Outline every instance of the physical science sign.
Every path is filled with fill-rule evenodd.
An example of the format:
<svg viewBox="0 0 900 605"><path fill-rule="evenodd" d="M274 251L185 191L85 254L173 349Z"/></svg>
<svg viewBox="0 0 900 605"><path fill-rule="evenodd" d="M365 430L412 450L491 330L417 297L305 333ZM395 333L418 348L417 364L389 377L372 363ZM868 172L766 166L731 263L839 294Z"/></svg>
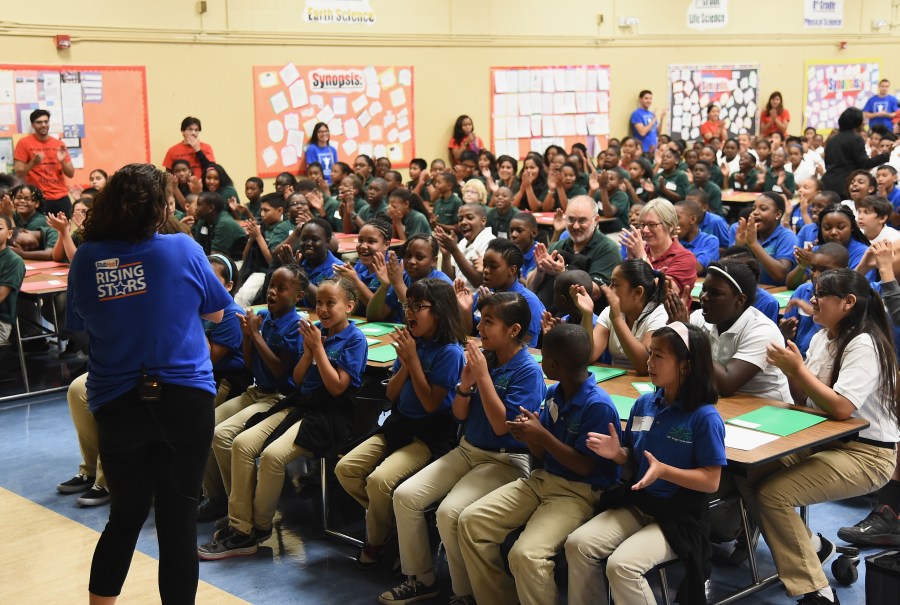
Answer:
<svg viewBox="0 0 900 605"><path fill-rule="evenodd" d="M803 24L804 28L842 28L844 24L844 0L804 0L804 13Z"/></svg>

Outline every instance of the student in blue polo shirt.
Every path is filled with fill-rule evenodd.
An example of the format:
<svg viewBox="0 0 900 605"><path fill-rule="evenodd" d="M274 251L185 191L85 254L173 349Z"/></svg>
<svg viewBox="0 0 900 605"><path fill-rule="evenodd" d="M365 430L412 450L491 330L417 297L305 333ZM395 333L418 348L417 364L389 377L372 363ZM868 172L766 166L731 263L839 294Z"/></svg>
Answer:
<svg viewBox="0 0 900 605"><path fill-rule="evenodd" d="M765 285L784 286L789 271L795 266L794 251L797 242L795 234L781 224L781 219L785 211L785 202L782 196L772 192L763 192L755 201L751 215L746 219L740 219L732 244L748 247L759 262L761 270L759 283Z"/></svg>
<svg viewBox="0 0 900 605"><path fill-rule="evenodd" d="M814 196L810 203L810 218L814 222L802 225L797 234L798 247L806 249L807 247L817 245L819 236L818 218L824 209L833 205L840 204L841 200L837 193L830 191L822 191Z"/></svg>
<svg viewBox="0 0 900 605"><path fill-rule="evenodd" d="M247 419L243 432L235 438L232 448L232 484L229 496L229 525L214 534L212 542L198 547L198 555L204 561L254 554L260 544L270 537L276 508L283 487L286 464L301 456L321 456L334 445L347 441L353 421L353 396L361 384L361 378L366 365L368 346L364 335L349 317L358 300L356 289L350 281L339 278L322 281L317 291L316 311L319 321L314 324L306 320L300 320L299 331L303 340L303 354L291 373L299 388L267 411L256 413Z"/></svg>
<svg viewBox="0 0 900 605"><path fill-rule="evenodd" d="M896 168L889 164L883 164L876 169L876 181L878 185L878 194L884 196L890 201L896 212L900 202L900 188L897 187L898 176Z"/></svg>
<svg viewBox="0 0 900 605"><path fill-rule="evenodd" d="M838 204L827 208L819 214L818 223L818 242L821 244L833 242L845 247L848 253L848 265L850 269L855 269L862 259L870 245L868 238L864 235L858 226L852 210L844 204ZM795 254L798 263L788 276L786 284L790 288L795 288L807 280L807 269L811 261L812 254L816 247L811 251L797 247ZM871 281L877 280L877 273L874 269L867 273L867 278Z"/></svg>
<svg viewBox="0 0 900 605"><path fill-rule="evenodd" d="M379 431L341 458L334 470L340 484L366 511L366 541L357 558L357 564L364 569L374 567L384 554L393 524L392 493L399 484L455 446L457 427L451 413L454 391L462 371L464 362L463 344L466 339L452 285L438 279L422 279L409 286L404 306L407 328L398 328L393 337L398 356L385 394L395 405L391 414Z"/></svg>
<svg viewBox="0 0 900 605"><path fill-rule="evenodd" d="M706 214L701 207L692 201L685 200L675 204L680 229L678 239L682 246L696 257L697 275L704 274L709 263L719 259L719 241L715 236L702 232L699 227L700 222Z"/></svg>
<svg viewBox="0 0 900 605"><path fill-rule="evenodd" d="M678 321L655 331L650 344L649 373L657 391L640 396L631 410L621 442L615 432L589 434L587 445L593 452L618 464L637 467L632 487L621 489L615 498L610 493L605 511L572 533L566 541L566 554L569 571L569 603L576 605L591 603L607 592L600 561L607 558L606 575L616 603L655 603L655 597L644 575L658 564L678 557L687 571L678 592L680 603L705 602L704 584L710 551L707 521L709 495L718 489L722 467L726 465L724 422L715 407L717 398L710 344L700 329Z"/></svg>
<svg viewBox="0 0 900 605"><path fill-rule="evenodd" d="M463 281L459 279L455 281L454 286L461 309L463 322L468 334L473 334L480 321L479 298L486 290L496 292L514 292L523 296L531 312L530 322L525 328L527 343L531 346L536 346L541 332L541 318L545 308L536 295L525 287L519 280L520 268L524 261L522 253L518 246L510 240L497 238L489 243L483 258L483 286L473 295L466 287Z"/></svg>
<svg viewBox="0 0 900 605"><path fill-rule="evenodd" d="M595 454L587 448L587 434L591 432L621 434L619 416L608 395L597 385L595 377L587 369L591 355L591 339L580 326L561 323L544 336L541 366L548 378L560 381L549 388L539 416L523 407L518 418L506 423L512 436L527 445L532 455L544 459L544 468L533 472L530 476L501 487L467 507L459 518L460 548L476 602L498 605L557 603L553 557L560 551L568 534L591 517L601 490L608 490L619 481L619 467ZM510 550L508 558L512 579L505 571L499 547L513 530L524 525L525 529Z"/></svg>
<svg viewBox="0 0 900 605"><path fill-rule="evenodd" d="M478 304L481 318L478 325L483 351L471 340L466 347L466 364L456 389L452 410L456 419L464 423L463 437L459 446L406 481L396 490L393 500L398 533L402 569L407 578L405 582L381 595L380 602L388 605L433 597L438 594L424 511L436 502L441 501L437 511L438 529L447 554L453 593L457 599L471 598L472 589L459 547L458 517L467 506L497 488L528 474L530 466L527 447L512 437L505 423L520 414L520 406L534 413L538 411L546 389L541 368L527 349L527 327L531 320L531 311L522 296L512 292L499 292L481 297Z"/></svg>
<svg viewBox="0 0 900 605"><path fill-rule="evenodd" d="M345 264L328 249L333 235L331 225L324 219L316 217L310 220L302 227L298 248L302 256L301 265L310 280L304 297L301 301L300 306L310 307L314 305L316 289L321 282L334 276L334 266Z"/></svg>
<svg viewBox="0 0 900 605"><path fill-rule="evenodd" d="M583 270L573 269L562 272L553 283L554 297L553 306L560 317L555 317L550 311L544 310L541 320L542 332L546 335L554 326L562 323L579 324L584 325L584 317L588 314L579 308L576 297L583 289L586 293L593 283L589 274ZM599 316L593 312L593 303L589 309L592 329L596 326Z"/></svg>
<svg viewBox="0 0 900 605"><path fill-rule="evenodd" d="M356 251L358 256L358 262L352 267L347 264L340 265L336 264L333 268L335 275L349 280L356 288L358 296L358 304L353 313L357 315L365 315L367 306L382 283L374 269L375 258L384 259L388 250L392 234L392 224L383 217L376 217L366 222L360 229L357 239Z"/></svg>
<svg viewBox="0 0 900 605"><path fill-rule="evenodd" d="M252 382L252 375L245 365L242 350L243 334L240 319L246 312L233 299L224 312L224 316L221 322L215 323L204 320L204 329L208 340L214 376L217 385L216 406L243 393ZM230 294L234 295L237 290L237 269L233 260L221 254L216 254L208 257L209 262L219 280Z"/></svg>
<svg viewBox="0 0 900 605"><path fill-rule="evenodd" d="M536 262L534 258L534 253L537 243L535 242L538 232L538 225L532 213L519 213L510 220L509 227L509 239L515 243L519 247L523 254L523 264L520 268L520 279L524 282L527 277L536 267Z"/></svg>
<svg viewBox="0 0 900 605"><path fill-rule="evenodd" d="M728 224L722 216L709 211L708 201L709 197L705 191L697 188L692 188L685 197L686 201L691 201L697 204L704 212L703 216L699 224L700 231L716 237L720 248L725 248L729 246L731 241L731 236Z"/></svg>

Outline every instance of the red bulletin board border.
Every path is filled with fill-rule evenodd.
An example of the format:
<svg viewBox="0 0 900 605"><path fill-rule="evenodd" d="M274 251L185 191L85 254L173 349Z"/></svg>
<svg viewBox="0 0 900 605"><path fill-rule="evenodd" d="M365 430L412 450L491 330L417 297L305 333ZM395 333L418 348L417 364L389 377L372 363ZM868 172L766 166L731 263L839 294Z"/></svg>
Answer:
<svg viewBox="0 0 900 605"><path fill-rule="evenodd" d="M608 119L611 115L612 94L611 90L612 68L611 64L596 63L594 64L560 65L525 65L503 66L491 66L489 72L490 116L490 149L495 152L496 144L494 134L495 94L505 94L495 92L495 75L497 71L536 70L550 69L561 70L571 70L583 68L604 69L610 74L610 88L606 92L609 96L610 107L605 114L594 112L600 115L606 115ZM601 149L605 149L606 143L611 136L612 126L610 122L610 132L604 135L576 135L561 137L540 137L544 138L564 138L566 149L570 149L572 144L578 142L584 143L588 148L588 155L595 155ZM521 152L523 145L530 150L530 142L533 137L519 139L519 152L517 160L521 161L527 154Z"/></svg>
<svg viewBox="0 0 900 605"><path fill-rule="evenodd" d="M137 112L139 118L142 122L143 143L141 151L143 155L142 161L148 164L151 160L148 108L148 100L146 66L75 65L19 64L11 64L1 63L0 70L6 71L25 71L23 70L66 72L136 72L140 76L141 98L143 105L143 111ZM123 152L112 149L108 158L93 158L85 157L85 168L75 170L75 176L69 180L71 184L87 185L90 171L96 168L103 168L110 173L120 167L121 162L112 158L121 156ZM17 133L6 133L16 141L23 135ZM89 131L90 125L85 118L86 138L90 136ZM104 99L99 105L104 106L109 102L104 93ZM131 111L133 107L126 107L124 111ZM137 157L132 161L140 161Z"/></svg>

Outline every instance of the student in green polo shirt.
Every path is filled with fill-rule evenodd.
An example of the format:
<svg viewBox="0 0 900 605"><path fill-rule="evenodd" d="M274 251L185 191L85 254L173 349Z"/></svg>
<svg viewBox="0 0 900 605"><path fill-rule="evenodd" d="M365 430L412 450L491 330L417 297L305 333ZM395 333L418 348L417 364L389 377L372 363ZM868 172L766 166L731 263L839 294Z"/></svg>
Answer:
<svg viewBox="0 0 900 605"><path fill-rule="evenodd" d="M599 173L592 174L590 179L591 193L592 198L597 202L600 214L606 218L614 218L616 221L600 223L600 229L606 233L614 233L628 227L629 221L630 200L628 194L621 190L619 174L615 171L605 170Z"/></svg>
<svg viewBox="0 0 900 605"><path fill-rule="evenodd" d="M759 178L759 174L756 168L756 160L753 155L745 151L740 154L739 159L739 171L729 175L729 188L739 191L749 191L754 192L761 190L762 182Z"/></svg>
<svg viewBox="0 0 900 605"><path fill-rule="evenodd" d="M579 172L576 165L567 162L559 169L558 173L551 173L548 179L548 189L553 195L546 197L544 201L543 211L552 211L558 208L565 210L569 200L580 195L586 195L588 191L577 184L577 180Z"/></svg>
<svg viewBox="0 0 900 605"><path fill-rule="evenodd" d="M367 222L379 214L387 214L387 202L386 198L387 188L387 183L383 178L377 177L373 177L367 187L367 199L366 204L357 211L349 213L342 214L343 231L346 233L356 233Z"/></svg>
<svg viewBox="0 0 900 605"><path fill-rule="evenodd" d="M603 169L617 172L621 180L629 178L628 172L621 166L621 151L619 146L610 145L608 149L603 154Z"/></svg>
<svg viewBox="0 0 900 605"><path fill-rule="evenodd" d="M224 254L232 258L238 258L242 256L243 249L247 240L247 235L243 228L231 215L227 210L227 203L220 193L212 191L206 191L199 194L196 213L197 219L194 225L193 232L195 240L202 246L207 255L217 253Z"/></svg>
<svg viewBox="0 0 900 605"><path fill-rule="evenodd" d="M708 206L711 211L717 214L721 214L722 200L722 191L716 184L711 181L711 166L704 160L698 160L694 165L692 170L693 182L693 187L704 190L708 196Z"/></svg>
<svg viewBox="0 0 900 605"><path fill-rule="evenodd" d="M787 160L787 156L784 148L778 148L772 151L770 158L771 165L766 173L763 185L763 191L771 191L785 196L786 200L792 199L796 188L794 175L785 169L785 164Z"/></svg>
<svg viewBox="0 0 900 605"><path fill-rule="evenodd" d="M9 245L13 251L25 260L46 261L52 260L52 251L58 239L58 232L47 225L43 225L31 229L19 228L15 230Z"/></svg>
<svg viewBox="0 0 900 605"><path fill-rule="evenodd" d="M440 173L433 176L434 193L433 212L436 225L440 226L446 230L452 230L455 234L458 221L458 211L463 202L454 192L457 182L456 177L450 173Z"/></svg>
<svg viewBox="0 0 900 605"><path fill-rule="evenodd" d="M313 217L319 217L328 221L334 231L341 232L343 227L342 220L338 212L340 202L330 195L330 190L326 189L327 193L317 186L315 180L308 178L302 178L298 180L295 190L303 195L309 206L310 212Z"/></svg>
<svg viewBox="0 0 900 605"><path fill-rule="evenodd" d="M0 346L8 344L13 322L15 322L17 297L23 281L25 273L24 261L8 247L13 231L13 222L8 216L0 216Z"/></svg>
<svg viewBox="0 0 900 605"><path fill-rule="evenodd" d="M715 184L721 189L725 188L725 184L722 171L718 164L716 150L710 145L704 145L699 151L699 159L707 163L710 168L710 174L709 181Z"/></svg>
<svg viewBox="0 0 900 605"><path fill-rule="evenodd" d="M284 219L285 200L277 194L271 193L260 199L260 223L250 222L247 227L249 237L242 256L243 261L239 274L242 284L235 297L235 302L242 307L249 307L255 303L265 280L267 269L272 262L275 250L291 233L293 225Z"/></svg>
<svg viewBox="0 0 900 605"><path fill-rule="evenodd" d="M38 187L31 185L23 184L12 188L8 194L13 206L6 205L6 209L0 208L14 223L15 228L22 228L33 230L43 226L48 226L45 216L37 211L44 199L42 193Z"/></svg>
<svg viewBox="0 0 900 605"><path fill-rule="evenodd" d="M512 206L513 192L507 186L500 186L493 195L494 206L487 209L487 219L486 226L492 230L496 237L508 239L510 230L510 221L521 212Z"/></svg>
<svg viewBox="0 0 900 605"><path fill-rule="evenodd" d="M690 181L686 173L677 169L679 158L678 153L670 148L666 148L661 155L660 166L661 170L655 175L655 181L657 195L673 203L683 199L690 187Z"/></svg>
<svg viewBox="0 0 900 605"><path fill-rule="evenodd" d="M428 210L418 195L411 192L407 189L395 189L389 196L387 214L392 224L393 237L405 242L413 235L418 234L431 235L432 231L427 216Z"/></svg>

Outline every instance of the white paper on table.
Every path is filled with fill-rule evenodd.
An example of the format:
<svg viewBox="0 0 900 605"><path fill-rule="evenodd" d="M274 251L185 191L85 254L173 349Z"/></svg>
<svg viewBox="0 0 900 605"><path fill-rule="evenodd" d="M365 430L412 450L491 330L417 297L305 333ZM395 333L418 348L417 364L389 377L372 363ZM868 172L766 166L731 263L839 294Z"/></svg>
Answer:
<svg viewBox="0 0 900 605"><path fill-rule="evenodd" d="M393 87L396 83L396 74L393 67L389 67L384 71L380 74L379 79L382 88L388 88Z"/></svg>
<svg viewBox="0 0 900 605"><path fill-rule="evenodd" d="M277 161L278 155L274 147L270 146L263 150L262 154L262 158L264 163L266 167L270 167L274 165Z"/></svg>
<svg viewBox="0 0 900 605"><path fill-rule="evenodd" d="M399 130L396 128L392 128L392 129L388 131L387 137L388 141L393 143L393 142L397 141L399 134Z"/></svg>
<svg viewBox="0 0 900 605"><path fill-rule="evenodd" d="M515 117L506 117L506 133L508 139L513 139L518 138L518 119Z"/></svg>
<svg viewBox="0 0 900 605"><path fill-rule="evenodd" d="M371 142L363 142L359 144L359 155L367 155L371 157L376 157L373 152L375 148Z"/></svg>
<svg viewBox="0 0 900 605"><path fill-rule="evenodd" d="M281 121L276 119L268 121L267 129L269 140L275 143L281 142L284 137L284 127Z"/></svg>
<svg viewBox="0 0 900 605"><path fill-rule="evenodd" d="M410 130L407 129L400 132L398 138L399 142L404 143L410 140L411 138L411 134Z"/></svg>
<svg viewBox="0 0 900 605"><path fill-rule="evenodd" d="M262 88L269 88L278 84L278 75L274 72L264 72L259 75L259 83Z"/></svg>
<svg viewBox="0 0 900 605"><path fill-rule="evenodd" d="M779 436L736 426L730 423L725 423L725 446L731 448L744 451L748 451L767 444L780 438Z"/></svg>
<svg viewBox="0 0 900 605"><path fill-rule="evenodd" d="M376 99L380 97L381 91L381 87L376 84L372 84L367 86L365 94L368 97L372 99Z"/></svg>
<svg viewBox="0 0 900 605"><path fill-rule="evenodd" d="M306 86L304 80L301 79L296 81L288 88L291 96L291 105L294 109L308 104L309 100L307 94Z"/></svg>
<svg viewBox="0 0 900 605"><path fill-rule="evenodd" d="M365 95L362 95L353 100L351 104L354 113L358 114L363 109L367 106L368 100Z"/></svg>
<svg viewBox="0 0 900 605"><path fill-rule="evenodd" d="M281 113L286 110L289 106L286 94L283 92L278 92L270 98L270 101L273 111L276 115Z"/></svg>
<svg viewBox="0 0 900 605"><path fill-rule="evenodd" d="M373 101L369 107L369 111L370 115L374 117L383 111L383 107L380 101Z"/></svg>
<svg viewBox="0 0 900 605"><path fill-rule="evenodd" d="M382 126L378 125L372 125L369 129L369 139L376 142L382 140L383 136L383 130Z"/></svg>
<svg viewBox="0 0 900 605"><path fill-rule="evenodd" d="M518 94L511 94L506 96L506 116L518 116L518 103L519 99Z"/></svg>
<svg viewBox="0 0 900 605"><path fill-rule="evenodd" d="M507 115L506 99L506 95L498 94L493 95L493 115L497 117L501 117Z"/></svg>
<svg viewBox="0 0 900 605"><path fill-rule="evenodd" d="M363 112L359 114L358 118L359 124L363 127L365 127L371 122L372 118L368 110L364 110Z"/></svg>
<svg viewBox="0 0 900 605"><path fill-rule="evenodd" d="M293 62L289 62L279 71L279 75L285 86L289 86L299 78L300 74L297 68Z"/></svg>
<svg viewBox="0 0 900 605"><path fill-rule="evenodd" d="M301 154L306 140L302 131L291 129L293 130L288 130L286 144L294 147L298 154Z"/></svg>
<svg viewBox="0 0 900 605"><path fill-rule="evenodd" d="M300 124L300 116L296 113L289 113L284 115L284 129L289 130L293 129L295 130L299 130Z"/></svg>
<svg viewBox="0 0 900 605"><path fill-rule="evenodd" d="M343 133L343 125L341 120L338 116L329 121L328 126L329 131L332 136L341 136Z"/></svg>
<svg viewBox="0 0 900 605"><path fill-rule="evenodd" d="M332 109L329 105L325 105L319 112L317 115L318 122L325 122L326 124L333 119L335 115Z"/></svg>
<svg viewBox="0 0 900 605"><path fill-rule="evenodd" d="M390 98L392 106L395 108L406 104L406 100L405 89L401 88L398 88L390 92Z"/></svg>
<svg viewBox="0 0 900 605"><path fill-rule="evenodd" d="M519 138L526 138L531 137L532 133L530 127L531 122L529 116L520 116L518 119L517 133Z"/></svg>
<svg viewBox="0 0 900 605"><path fill-rule="evenodd" d="M376 71L373 66L367 66L363 71L365 79L367 84L372 85L378 83L378 76Z"/></svg>
<svg viewBox="0 0 900 605"><path fill-rule="evenodd" d="M494 119L493 122L493 136L495 144L502 139L506 139L506 124L505 119ZM499 155L503 155L499 153L497 149Z"/></svg>
<svg viewBox="0 0 900 605"><path fill-rule="evenodd" d="M298 160L298 156L296 148L289 145L282 148L281 153L282 164L286 167L296 164Z"/></svg>
<svg viewBox="0 0 900 605"><path fill-rule="evenodd" d="M343 142L342 146L343 152L344 150L345 155L349 156L354 154L357 149L357 142L352 139L348 139Z"/></svg>
<svg viewBox="0 0 900 605"><path fill-rule="evenodd" d="M398 81L400 85L405 86L410 86L412 83L412 73L410 69L401 69L398 76Z"/></svg>
<svg viewBox="0 0 900 605"><path fill-rule="evenodd" d="M407 117L403 116L405 117L402 117L397 120L397 124L398 128L405 128L409 125L409 121Z"/></svg>
<svg viewBox="0 0 900 605"><path fill-rule="evenodd" d="M586 119L586 115L575 115L575 131L576 135L583 136L588 134L587 130Z"/></svg>
<svg viewBox="0 0 900 605"><path fill-rule="evenodd" d="M332 104L331 102L332 109L335 115L342 116L348 114L347 107L347 96L336 96L332 98Z"/></svg>
<svg viewBox="0 0 900 605"><path fill-rule="evenodd" d="M350 139L354 139L359 136L360 132L359 124L355 118L350 118L345 120L343 125L346 138Z"/></svg>
<svg viewBox="0 0 900 605"><path fill-rule="evenodd" d="M309 102L316 107L321 108L325 106L324 95L311 95L309 98Z"/></svg>

